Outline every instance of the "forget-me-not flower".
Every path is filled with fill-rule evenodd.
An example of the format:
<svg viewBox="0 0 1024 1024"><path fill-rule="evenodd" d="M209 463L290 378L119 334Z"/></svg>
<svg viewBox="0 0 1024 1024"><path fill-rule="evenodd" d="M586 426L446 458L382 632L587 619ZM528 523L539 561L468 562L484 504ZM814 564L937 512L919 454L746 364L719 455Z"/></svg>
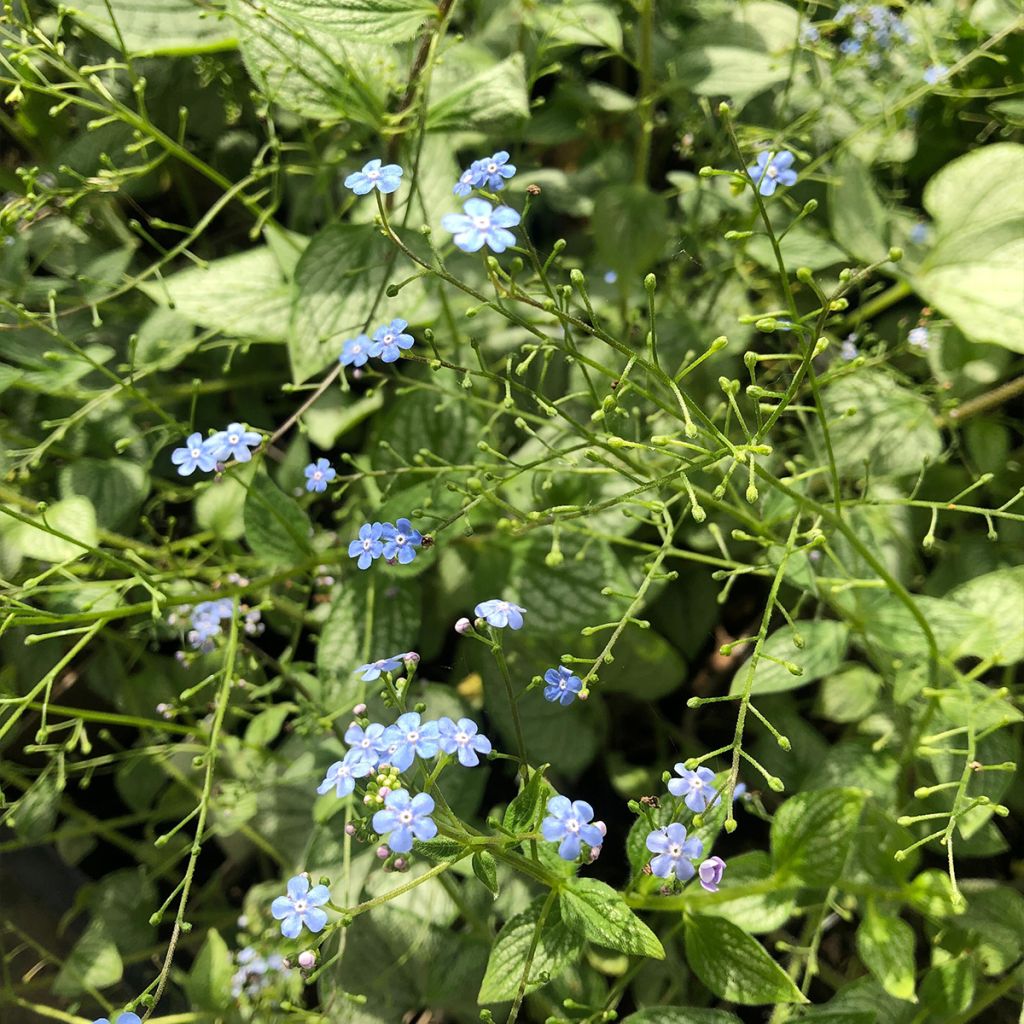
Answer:
<svg viewBox="0 0 1024 1024"><path fill-rule="evenodd" d="M400 186L403 173L403 168L396 164L382 165L381 159L375 159L368 162L361 171L352 173L345 178L344 185L358 195L365 195L376 188L380 193L389 194L395 192Z"/></svg>
<svg viewBox="0 0 1024 1024"><path fill-rule="evenodd" d="M485 244L495 253L504 252L507 247L515 244L515 236L507 229L520 223L520 214L508 206L492 207L491 203L479 198L473 198L464 203L464 214L446 214L442 220L442 227L453 234L455 245L464 252L478 252Z"/></svg>
<svg viewBox="0 0 1024 1024"><path fill-rule="evenodd" d="M753 179L761 195L771 196L779 185L791 186L797 182L797 174L792 168L794 157L791 152L784 150L777 153L773 151L763 151L759 153L754 164L746 168L748 175Z"/></svg>
<svg viewBox="0 0 1024 1024"><path fill-rule="evenodd" d="M400 668L405 658L404 653L362 665L355 669L353 673L361 673L361 680L367 682L372 682L379 678L385 672L392 672Z"/></svg>
<svg viewBox="0 0 1024 1024"><path fill-rule="evenodd" d="M505 180L513 177L516 172L516 167L508 162L510 154L506 151L498 151L491 156L477 161L475 165L479 167L482 178L482 185L493 191L499 191L503 189Z"/></svg>
<svg viewBox="0 0 1024 1024"><path fill-rule="evenodd" d="M412 764L416 756L426 759L436 756L439 748L439 730L437 721L422 722L418 712L408 712L401 715L394 724L385 730L383 741L388 744L389 762L400 771L406 771Z"/></svg>
<svg viewBox="0 0 1024 1024"><path fill-rule="evenodd" d="M917 326L908 332L907 340L910 345L925 351L929 350L930 340L930 335L928 329L923 326Z"/></svg>
<svg viewBox="0 0 1024 1024"><path fill-rule="evenodd" d="M922 77L925 82L930 85L935 85L948 75L948 68L944 65L938 64L932 65L925 69Z"/></svg>
<svg viewBox="0 0 1024 1024"><path fill-rule="evenodd" d="M466 767L471 767L479 764L478 754L489 754L493 746L487 737L479 733L477 724L468 718L461 718L456 722L446 716L438 721L439 747L445 754L457 754L460 764Z"/></svg>
<svg viewBox="0 0 1024 1024"><path fill-rule="evenodd" d="M547 803L548 816L544 818L541 824L541 831L545 841L561 841L557 852L562 859L572 861L579 856L582 842L591 847L598 847L602 845L604 835L599 827L592 822L594 812L592 806L585 801L571 801L560 794L549 799Z"/></svg>
<svg viewBox="0 0 1024 1024"><path fill-rule="evenodd" d="M668 791L677 797L684 797L684 804L695 813L701 813L718 802L718 796L713 785L714 773L708 768L701 766L692 771L686 768L683 763L677 763L674 768L681 778L670 780L667 785Z"/></svg>
<svg viewBox="0 0 1024 1024"><path fill-rule="evenodd" d="M410 349L415 342L411 334L403 333L408 325L406 320L394 319L388 325L380 327L374 334L369 353L373 357L379 357L383 363L391 363L399 360L400 350Z"/></svg>
<svg viewBox="0 0 1024 1024"><path fill-rule="evenodd" d="M544 677L546 684L544 691L544 696L548 701L557 702L564 706L571 704L583 687L581 679L564 666L560 666L556 669L552 668L545 672Z"/></svg>
<svg viewBox="0 0 1024 1024"><path fill-rule="evenodd" d="M373 344L368 336L360 333L356 338L347 340L343 344L342 350L339 361L343 367L351 365L361 367L366 363L370 355Z"/></svg>
<svg viewBox="0 0 1024 1024"><path fill-rule="evenodd" d="M117 1018L115 1024L141 1024L141 1019L136 1013L129 1011L121 1013ZM93 1024L110 1024L109 1019L105 1017L94 1020Z"/></svg>
<svg viewBox="0 0 1024 1024"><path fill-rule="evenodd" d="M389 561L397 560L400 564L408 564L416 557L416 548L421 546L423 539L422 534L412 527L411 521L406 518L399 518L395 524L387 523L383 524L383 554L385 559Z"/></svg>
<svg viewBox="0 0 1024 1024"><path fill-rule="evenodd" d="M527 610L511 602L496 599L492 599L477 604L474 610L475 616L482 618L491 626L497 628L509 628L517 630L523 627L523 615Z"/></svg>
<svg viewBox="0 0 1024 1024"><path fill-rule="evenodd" d="M477 159L466 169L462 173L452 190L454 195L462 197L469 195L474 188L480 186L484 180L483 161Z"/></svg>
<svg viewBox="0 0 1024 1024"><path fill-rule="evenodd" d="M855 342L855 335L850 333L842 342L840 348L840 354L843 359L847 361L851 361L857 357L859 352Z"/></svg>
<svg viewBox="0 0 1024 1024"><path fill-rule="evenodd" d="M177 473L182 476L189 476L197 469L206 472L214 470L217 463L217 459L214 448L210 441L204 441L201 432L195 432L187 437L184 447L178 447L172 452L171 459L172 463L178 467Z"/></svg>
<svg viewBox="0 0 1024 1024"><path fill-rule="evenodd" d="M697 837L688 838L685 827L678 823L672 823L666 827L650 832L646 838L647 849L657 855L650 861L651 871L656 877L667 878L673 875L680 881L685 881L694 876L696 870L692 862L703 854L703 842Z"/></svg>
<svg viewBox="0 0 1024 1024"><path fill-rule="evenodd" d="M350 542L348 550L349 557L358 559L357 565L359 569L364 570L369 568L372 562L383 554L383 544L381 539L383 532L383 525L379 522L365 524L360 528L357 539Z"/></svg>
<svg viewBox="0 0 1024 1024"><path fill-rule="evenodd" d="M325 492L327 484L336 478L336 471L326 458L320 457L317 461L306 466L304 472L306 479L306 489L310 492Z"/></svg>
<svg viewBox="0 0 1024 1024"><path fill-rule="evenodd" d="M339 798L347 796L353 792L356 779L363 778L369 775L375 767L375 758L371 760L364 757L361 749L353 748L347 752L343 760L337 761L330 765L323 780L317 788L318 794L322 795L334 789Z"/></svg>
<svg viewBox="0 0 1024 1024"><path fill-rule="evenodd" d="M344 735L344 741L353 749L349 752L358 751L360 758L369 761L375 766L379 763L381 752L385 746L385 727L379 723L369 723L365 730L356 723L351 723Z"/></svg>
<svg viewBox="0 0 1024 1024"><path fill-rule="evenodd" d="M240 423L230 423L226 429L215 433L210 439L210 444L218 461L223 462L232 457L239 462L248 462L253 457L249 448L258 446L262 440L261 435L253 431L249 431Z"/></svg>
<svg viewBox="0 0 1024 1024"><path fill-rule="evenodd" d="M299 934L304 924L312 933L319 933L327 924L327 914L321 907L330 900L330 892L326 885L318 885L311 888L309 879L302 874L290 879L287 884L287 895L275 898L271 905L272 916L281 922L281 932L286 938L295 939Z"/></svg>
<svg viewBox="0 0 1024 1024"><path fill-rule="evenodd" d="M717 892L726 866L724 860L717 856L713 856L700 864L698 871L700 885L709 892Z"/></svg>
<svg viewBox="0 0 1024 1024"><path fill-rule="evenodd" d="M429 816L434 810L434 800L427 794L421 793L411 798L407 790L401 789L390 792L385 799L385 807L374 814L372 825L377 834L386 835L386 843L395 853L408 853L412 848L413 838L424 842L435 837L439 829Z"/></svg>

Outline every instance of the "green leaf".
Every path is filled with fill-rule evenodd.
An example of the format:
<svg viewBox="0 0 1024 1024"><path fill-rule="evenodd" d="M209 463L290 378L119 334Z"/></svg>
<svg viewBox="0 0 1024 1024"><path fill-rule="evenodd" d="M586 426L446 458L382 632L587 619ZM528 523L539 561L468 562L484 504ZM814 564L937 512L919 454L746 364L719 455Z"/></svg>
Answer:
<svg viewBox="0 0 1024 1024"><path fill-rule="evenodd" d="M233 1003L232 988L232 978L235 968L229 947L216 929L210 929L185 982L185 989L192 1004L201 1010L218 1011L227 1009Z"/></svg>
<svg viewBox="0 0 1024 1024"><path fill-rule="evenodd" d="M981 147L947 164L930 180L924 191L924 205L935 220L935 242L911 282L922 299L952 319L964 334L973 341L996 344L1016 352L1024 352L1024 318L1020 316L1021 300L1020 266L1024 256L1024 192L1017 185L1024 177L1024 145L1006 142Z"/></svg>
<svg viewBox="0 0 1024 1024"><path fill-rule="evenodd" d="M685 939L687 958L695 974L718 997L743 1005L759 1005L775 1003L803 1003L807 1001L790 978L757 940L724 918L700 915L687 915L685 922Z"/></svg>
<svg viewBox="0 0 1024 1024"><path fill-rule="evenodd" d="M57 785L55 772L48 771L37 779L18 801L9 822L19 837L31 843L43 842L49 837L56 823L60 806L60 792Z"/></svg>
<svg viewBox="0 0 1024 1024"><path fill-rule="evenodd" d="M119 982L123 973L122 959L103 919L95 917L70 953L53 983L53 994L61 996L75 996L93 989L103 989Z"/></svg>
<svg viewBox="0 0 1024 1024"><path fill-rule="evenodd" d="M978 638L968 647L972 652L981 647L985 648L985 656L997 665L1011 665L1024 659L1024 567L1016 566L980 575L956 587L946 595L946 599L982 617L986 624L978 627Z"/></svg>
<svg viewBox="0 0 1024 1024"><path fill-rule="evenodd" d="M881 371L865 370L836 381L823 391L823 402L836 462L841 473L850 476L862 475L867 470L872 477L897 476L919 472L924 464L936 461L943 447L941 435L934 421L934 415L926 400L914 392L901 386Z"/></svg>
<svg viewBox="0 0 1024 1024"><path fill-rule="evenodd" d="M797 633L803 641L803 648L798 648L793 644L794 631L792 626L781 627L767 638L761 653L797 665L804 671L796 676L782 665L763 656L754 670L752 694L759 695L789 691L801 687L835 671L842 662L847 648L849 629L845 623L833 620L819 620L797 622ZM751 667L747 663L735 674L730 693L744 693Z"/></svg>
<svg viewBox="0 0 1024 1024"><path fill-rule="evenodd" d="M177 56L214 52L235 48L231 23L214 16L203 16L203 10L192 0L115 0L109 0L110 11L105 0L72 0L65 5L77 20L116 49L120 50L119 32L130 55L138 56L168 55ZM116 22L117 31L111 20L111 12Z"/></svg>
<svg viewBox="0 0 1024 1024"><path fill-rule="evenodd" d="M430 18L437 15L437 6L430 0L346 0L340 3L336 0L262 0L261 4L270 19L279 19L299 31L311 31L319 27L328 28L340 38L352 37L393 43L405 41L414 37Z"/></svg>
<svg viewBox="0 0 1024 1024"><path fill-rule="evenodd" d="M140 465L132 462L84 458L62 468L60 475L61 494L65 497L76 495L88 498L95 510L98 523L108 529L116 530L135 518L138 509L149 488L146 472Z"/></svg>
<svg viewBox="0 0 1024 1024"><path fill-rule="evenodd" d="M472 866L474 874L495 898L498 894L497 864L493 856L486 851L481 851L474 854L472 858Z"/></svg>
<svg viewBox="0 0 1024 1024"><path fill-rule="evenodd" d="M946 1020L965 1011L972 1005L975 995L977 970L972 955L968 953L935 965L924 975L919 990L919 999L938 1020Z"/></svg>
<svg viewBox="0 0 1024 1024"><path fill-rule="evenodd" d="M303 561L311 552L309 537L312 529L308 517L301 507L274 484L264 470L260 469L255 475L249 487L244 508L244 519L247 542L255 554L270 565L294 565Z"/></svg>
<svg viewBox="0 0 1024 1024"><path fill-rule="evenodd" d="M831 721L843 723L858 722L865 718L875 705L883 684L881 677L865 665L853 664L827 677L821 686L818 701L820 714Z"/></svg>
<svg viewBox="0 0 1024 1024"><path fill-rule="evenodd" d="M872 263L885 258L889 249L889 230L885 209L875 189L868 167L847 149L837 162L829 188L829 209L831 226L835 240L857 259L866 263Z"/></svg>
<svg viewBox="0 0 1024 1024"><path fill-rule="evenodd" d="M604 4L574 0L556 0L556 2L532 5L524 10L524 14L543 34L542 42L545 47L552 47L556 45L598 46L617 51L622 49L622 26L616 14Z"/></svg>
<svg viewBox="0 0 1024 1024"><path fill-rule="evenodd" d="M547 800L553 793L543 774L548 765L544 765L532 771L528 782L507 807L503 819L503 828L515 834L524 833L535 830L538 826Z"/></svg>
<svg viewBox="0 0 1024 1024"><path fill-rule="evenodd" d="M640 184L615 184L605 188L596 195L592 225L595 244L602 264L614 270L622 277L634 277L649 270L663 255L668 236L668 220L665 200Z"/></svg>
<svg viewBox="0 0 1024 1024"><path fill-rule="evenodd" d="M915 989L914 932L910 925L897 916L880 912L870 903L856 934L857 951L866 967L888 993L896 998L916 1002Z"/></svg>
<svg viewBox="0 0 1024 1024"><path fill-rule="evenodd" d="M851 789L829 789L798 794L785 802L776 813L771 825L771 848L774 873L807 886L826 887L834 882L842 871L858 822L864 797L860 791Z"/></svg>
<svg viewBox="0 0 1024 1024"><path fill-rule="evenodd" d="M801 225L797 226L788 231L780 243L780 248L786 264L791 267L805 266L817 271L844 261L846 257L843 251L823 236ZM773 248L767 236L760 234L750 239L747 246L747 253L770 271L777 267Z"/></svg>
<svg viewBox="0 0 1024 1024"><path fill-rule="evenodd" d="M20 522L8 532L9 542L25 556L52 563L61 562L88 554L88 547L95 548L98 543L96 513L91 501L84 496L72 496L49 505L45 512L32 518L39 526ZM79 543L59 537L47 531L47 527L73 538Z"/></svg>
<svg viewBox="0 0 1024 1024"><path fill-rule="evenodd" d="M492 947L478 997L480 1004L506 1001L514 998L522 978L530 948L533 943L542 909L547 897L537 897L526 910L508 920L498 934ZM553 902L544 921L529 970L526 993L533 991L561 973L568 965L578 960L582 945L580 938L561 920L558 904Z"/></svg>
<svg viewBox="0 0 1024 1024"><path fill-rule="evenodd" d="M288 716L296 708L290 704L276 704L258 713L249 721L245 731L245 741L248 745L262 749L266 748L277 738Z"/></svg>
<svg viewBox="0 0 1024 1024"><path fill-rule="evenodd" d="M621 1020L621 1024L741 1024L740 1019L733 1014L721 1010L686 1007L662 1006L641 1010Z"/></svg>
<svg viewBox="0 0 1024 1024"><path fill-rule="evenodd" d="M725 918L746 932L753 934L768 933L782 927L797 911L798 885L783 885L773 875L769 856L761 849L730 857L721 886L723 892L734 887L742 888L753 883L765 883L770 879L774 883L769 891L738 897L729 896L724 902L714 904L705 910L708 914Z"/></svg>
<svg viewBox="0 0 1024 1024"><path fill-rule="evenodd" d="M665 951L654 933L629 909L620 893L596 878L569 878L559 894L559 904L563 920L580 935L596 945L634 955L664 959Z"/></svg>
<svg viewBox="0 0 1024 1024"><path fill-rule="evenodd" d="M215 329L232 336L278 341L286 338L293 293L269 247L265 245L209 262L205 267L193 267L171 275L158 283L144 283L139 286L155 303L173 308L179 316L200 327Z"/></svg>
<svg viewBox="0 0 1024 1024"><path fill-rule="evenodd" d="M251 462L240 467L203 489L194 502L194 514L200 528L212 530L221 540L236 540L245 534L244 511L248 490L256 470L256 464Z"/></svg>
<svg viewBox="0 0 1024 1024"><path fill-rule="evenodd" d="M473 130L499 124L506 128L517 119L525 119L529 114L529 103L526 84L524 57L518 53L472 73L467 72L466 61L471 60L469 47L457 46L445 52L445 63L435 76L436 84L431 90L431 101L427 112L426 127L428 131Z"/></svg>

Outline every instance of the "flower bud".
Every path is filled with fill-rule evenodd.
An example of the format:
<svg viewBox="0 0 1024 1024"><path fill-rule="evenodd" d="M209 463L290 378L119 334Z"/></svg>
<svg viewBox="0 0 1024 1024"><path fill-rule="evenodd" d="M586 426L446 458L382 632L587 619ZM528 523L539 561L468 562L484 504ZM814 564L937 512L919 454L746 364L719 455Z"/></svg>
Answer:
<svg viewBox="0 0 1024 1024"><path fill-rule="evenodd" d="M298 966L304 970L310 970L316 965L316 953L311 950L306 950L298 955Z"/></svg>
<svg viewBox="0 0 1024 1024"><path fill-rule="evenodd" d="M469 619L465 617L460 617L455 625L455 631L461 635L463 635L470 631L472 625Z"/></svg>
<svg viewBox="0 0 1024 1024"><path fill-rule="evenodd" d="M390 856L390 848L385 844L381 844L376 851L376 855L379 859L384 860Z"/></svg>
<svg viewBox="0 0 1024 1024"><path fill-rule="evenodd" d="M349 822L345 826L344 830L347 835L352 836L356 834L357 829L353 823Z"/></svg>

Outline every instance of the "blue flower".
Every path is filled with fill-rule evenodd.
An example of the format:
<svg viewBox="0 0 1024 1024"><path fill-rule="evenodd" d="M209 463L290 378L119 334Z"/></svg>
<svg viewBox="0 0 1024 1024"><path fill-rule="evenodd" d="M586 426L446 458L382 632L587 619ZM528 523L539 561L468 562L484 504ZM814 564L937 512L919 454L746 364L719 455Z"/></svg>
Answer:
<svg viewBox="0 0 1024 1024"><path fill-rule="evenodd" d="M372 825L378 834L387 836L387 845L396 853L408 853L412 848L413 838L422 841L432 839L438 832L437 826L429 816L434 810L434 801L429 795L422 793L411 798L407 790L401 789L389 793L385 799L385 807L374 814Z"/></svg>
<svg viewBox="0 0 1024 1024"><path fill-rule="evenodd" d="M234 614L234 605L232 599L224 598L219 600L201 602L194 606L190 615L190 629L187 635L188 642L194 649L208 651L213 649L213 639L222 633L221 620L231 618Z"/></svg>
<svg viewBox="0 0 1024 1024"><path fill-rule="evenodd" d="M492 749L492 744L486 736L478 733L478 725L468 718L460 718L457 723L450 718L444 716L438 723L440 749L447 754L457 754L460 764L466 767L471 767L479 764L478 754L489 754Z"/></svg>
<svg viewBox="0 0 1024 1024"><path fill-rule="evenodd" d="M373 344L367 335L361 334L355 338L347 340L343 343L342 353L338 359L342 366L354 365L359 368L366 363L371 353L371 349Z"/></svg>
<svg viewBox="0 0 1024 1024"><path fill-rule="evenodd" d="M381 538L383 531L383 524L375 522L365 524L360 528L357 539L350 542L348 550L349 557L358 558L357 567L362 570L368 569L373 560L381 556L383 552L383 545Z"/></svg>
<svg viewBox="0 0 1024 1024"><path fill-rule="evenodd" d="M757 186L761 195L768 196L773 194L779 184L790 186L797 182L797 173L791 169L794 157L791 152L783 150L777 154L772 151L763 151L757 155L755 164L748 166L746 170Z"/></svg>
<svg viewBox="0 0 1024 1024"><path fill-rule="evenodd" d="M841 358L847 361L851 361L857 357L859 353L858 349L855 343L855 335L851 334L841 342L840 351Z"/></svg>
<svg viewBox="0 0 1024 1024"><path fill-rule="evenodd" d="M447 214L442 220L442 227L453 234L455 245L464 252L477 252L486 244L495 253L504 252L507 247L515 244L515 236L506 229L520 224L520 215L508 206L493 207L484 199L472 198L464 204L464 214Z"/></svg>
<svg viewBox="0 0 1024 1024"><path fill-rule="evenodd" d="M948 74L948 69L945 65L940 64L936 65L932 65L925 69L923 76L924 81L930 85L935 85Z"/></svg>
<svg viewBox="0 0 1024 1024"><path fill-rule="evenodd" d="M331 899L329 889L323 885L317 885L311 889L309 879L301 874L290 879L287 884L287 895L275 898L271 905L272 916L281 922L281 932L286 938L295 939L304 925L313 933L319 933L327 924L327 913L320 907Z"/></svg>
<svg viewBox="0 0 1024 1024"><path fill-rule="evenodd" d="M852 38L841 41L839 48L840 52L847 56L853 56L860 52L862 45L860 41Z"/></svg>
<svg viewBox="0 0 1024 1024"><path fill-rule="evenodd" d="M315 463L311 463L305 468L306 488L308 492L325 492L328 483L334 480L336 476L336 470L332 467L327 459L321 457Z"/></svg>
<svg viewBox="0 0 1024 1024"><path fill-rule="evenodd" d="M368 776L375 766L375 759L367 759L359 748L353 748L347 752L343 760L334 762L328 769L324 779L318 787L317 791L321 796L334 788L339 798L347 796L353 792L356 779Z"/></svg>
<svg viewBox="0 0 1024 1024"><path fill-rule="evenodd" d="M560 794L549 799L547 803L548 816L544 818L541 824L541 831L545 840L553 842L560 841L558 853L563 860L573 861L580 855L581 841L592 847L600 847L603 842L604 836L597 824L591 824L594 812L592 806L584 801L571 801Z"/></svg>
<svg viewBox="0 0 1024 1024"><path fill-rule="evenodd" d="M563 665L556 669L550 669L545 672L544 679L547 684L544 691L544 696L548 701L557 702L564 706L571 704L582 688L582 680Z"/></svg>
<svg viewBox="0 0 1024 1024"><path fill-rule="evenodd" d="M261 435L255 432L246 430L242 424L236 422L230 424L226 429L215 433L211 438L209 442L218 461L225 461L229 458L233 458L239 462L249 462L252 457L249 447L256 447L261 443L262 439Z"/></svg>
<svg viewBox="0 0 1024 1024"><path fill-rule="evenodd" d="M930 346L930 335L928 329L923 326L917 326L909 331L907 338L909 344L922 350L927 351Z"/></svg>
<svg viewBox="0 0 1024 1024"><path fill-rule="evenodd" d="M403 663L405 655L400 654L391 657L382 659L360 666L353 672L362 673L361 679L366 682L376 681L385 672L392 672L400 668Z"/></svg>
<svg viewBox="0 0 1024 1024"><path fill-rule="evenodd" d="M928 239L930 231L928 224L922 221L918 221L913 226L909 234L909 239L913 244L921 245L925 243Z"/></svg>
<svg viewBox="0 0 1024 1024"><path fill-rule="evenodd" d="M352 173L345 178L344 185L358 195L366 195L375 188L380 192L386 194L395 192L400 187L403 169L394 163L382 166L382 162L379 158L368 162L361 171Z"/></svg>
<svg viewBox="0 0 1024 1024"><path fill-rule="evenodd" d="M509 155L508 151L498 151L491 156L477 161L474 166L478 167L482 175L482 183L492 191L499 191L503 189L505 180L513 177L516 172L516 167L508 163Z"/></svg>
<svg viewBox="0 0 1024 1024"><path fill-rule="evenodd" d="M379 357L384 363L392 363L399 359L400 351L412 348L415 339L409 334L403 333L408 325L406 320L396 319L389 324L381 327L374 334L369 353L373 357Z"/></svg>
<svg viewBox="0 0 1024 1024"><path fill-rule="evenodd" d="M117 1018L115 1024L141 1024L141 1018L135 1012L127 1011L120 1014ZM104 1017L96 1020L91 1024L110 1024L109 1018Z"/></svg>
<svg viewBox="0 0 1024 1024"><path fill-rule="evenodd" d="M480 602L474 609L475 616L482 618L491 626L497 628L503 628L508 627L514 630L522 628L525 609L511 602L495 599Z"/></svg>
<svg viewBox="0 0 1024 1024"><path fill-rule="evenodd" d="M717 892L726 866L724 860L717 856L713 856L702 862L698 870L698 874L700 885L709 892Z"/></svg>
<svg viewBox="0 0 1024 1024"><path fill-rule="evenodd" d="M480 186L484 180L483 161L477 159L467 169L463 171L453 189L453 194L460 197L469 195L474 188Z"/></svg>
<svg viewBox="0 0 1024 1024"><path fill-rule="evenodd" d="M801 28L799 35L799 40L802 44L807 45L815 43L820 40L820 33L816 26L810 23L804 23Z"/></svg>
<svg viewBox="0 0 1024 1024"><path fill-rule="evenodd" d="M385 727L378 723L369 723L364 731L356 722L349 726L344 735L344 740L352 748L350 753L358 752L360 759L367 760L375 766L380 760L380 754L385 745Z"/></svg>
<svg viewBox="0 0 1024 1024"><path fill-rule="evenodd" d="M616 283L618 279L618 273L614 270L607 270L603 276L604 283L611 285Z"/></svg>
<svg viewBox="0 0 1024 1024"><path fill-rule="evenodd" d="M418 712L407 712L400 716L394 724L385 730L383 741L388 744L388 758L390 763L401 772L407 771L416 756L426 759L436 756L439 748L439 737L438 722L432 721L422 723Z"/></svg>
<svg viewBox="0 0 1024 1024"><path fill-rule="evenodd" d="M172 463L178 467L178 474L182 476L190 476L197 468L205 473L214 470L218 462L211 441L204 441L200 432L195 432L186 439L184 447L177 448L172 452L171 459Z"/></svg>
<svg viewBox="0 0 1024 1024"><path fill-rule="evenodd" d="M407 564L415 558L416 550L422 543L423 538L419 531L415 530L408 518L399 518L395 525L388 523L383 524L384 558L390 562L396 559L401 564Z"/></svg>
<svg viewBox="0 0 1024 1024"><path fill-rule="evenodd" d="M703 854L703 842L695 837L688 839L685 827L678 823L672 823L666 827L650 832L646 838L647 849L656 855L650 862L652 873L657 877L666 878L674 874L679 881L686 881L696 873L692 861Z"/></svg>
<svg viewBox="0 0 1024 1024"><path fill-rule="evenodd" d="M684 797L684 804L695 813L702 813L710 806L717 804L719 798L713 785L714 773L708 768L701 766L693 771L686 769L683 763L677 763L674 767L680 778L670 780L667 785L668 791L677 797Z"/></svg>

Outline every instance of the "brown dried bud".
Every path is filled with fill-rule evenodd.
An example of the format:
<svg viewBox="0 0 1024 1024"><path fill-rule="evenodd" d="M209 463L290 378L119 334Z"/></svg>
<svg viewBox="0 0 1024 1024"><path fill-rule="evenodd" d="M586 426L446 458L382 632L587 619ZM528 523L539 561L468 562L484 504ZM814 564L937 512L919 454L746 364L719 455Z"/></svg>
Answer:
<svg viewBox="0 0 1024 1024"><path fill-rule="evenodd" d="M531 196L536 196L542 193L541 187L538 185L530 183L532 184L527 185L526 190Z"/></svg>

